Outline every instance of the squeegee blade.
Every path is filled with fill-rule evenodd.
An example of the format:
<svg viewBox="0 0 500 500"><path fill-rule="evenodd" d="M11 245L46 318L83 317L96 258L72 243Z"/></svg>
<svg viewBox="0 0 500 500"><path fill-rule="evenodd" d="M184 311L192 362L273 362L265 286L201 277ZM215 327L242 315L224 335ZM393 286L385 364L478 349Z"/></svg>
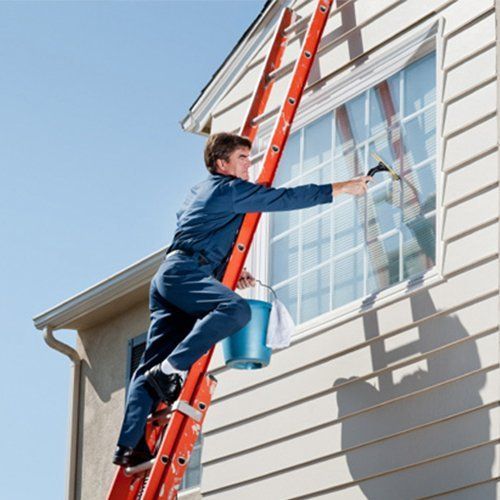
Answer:
<svg viewBox="0 0 500 500"><path fill-rule="evenodd" d="M378 155L376 153L372 152L371 151L371 156L378 162L382 164L385 168L386 167L389 172L393 178L393 180L400 180L400 177L393 168Z"/></svg>

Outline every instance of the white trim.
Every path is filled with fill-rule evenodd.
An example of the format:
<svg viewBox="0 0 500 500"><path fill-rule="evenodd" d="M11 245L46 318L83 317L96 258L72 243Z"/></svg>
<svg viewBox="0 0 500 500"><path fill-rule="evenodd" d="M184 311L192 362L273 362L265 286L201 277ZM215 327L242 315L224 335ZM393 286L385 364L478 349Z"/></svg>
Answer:
<svg viewBox="0 0 500 500"><path fill-rule="evenodd" d="M186 131L202 134L206 124L210 120L212 111L228 91L227 82L235 81L246 68L248 63L267 41L269 33L274 31L276 23L276 18L280 13L283 7L290 3L286 0L276 0L271 2L266 11L261 14L259 19L229 59L219 68L219 72L213 78L184 118L180 122L182 128Z"/></svg>
<svg viewBox="0 0 500 500"><path fill-rule="evenodd" d="M436 111L436 155L419 163L416 167L435 161L436 189L436 201L440 199L442 186L441 177L441 166L443 142L441 138L441 127L443 100L442 76L439 70L443 51L442 39L443 27L443 20L434 18L398 39L398 44L380 54L376 53L373 59L345 74L331 80L321 90L305 95L294 122L291 133L301 132L301 155L303 150L302 137L305 126L339 107L340 105L365 92L390 76L402 70L414 61L433 51L436 53L436 97L433 106ZM282 285L297 280L298 285L297 302L297 335L307 335L310 329L337 322L347 315L351 315L363 308L364 304L369 303L373 306L409 289L416 282L423 282L428 285L442 280L441 208L437 206L428 216L436 215L436 262L432 268L419 275L404 280L372 293L368 293L367 287L368 273L364 271L364 295L360 298L321 314L314 319L301 323L300 276L300 254L298 273L275 285L277 289ZM267 143L275 121L271 118L262 124L260 130L260 137ZM399 121L399 126L413 117L424 112L423 109ZM364 267L367 267L366 250L368 246L364 245ZM263 246L270 246L271 238L259 243ZM332 268L336 259L331 256L328 263ZM400 234L400 241L403 237L400 229L395 229L393 234ZM400 254L400 279L403 275L401 269L403 256ZM301 228L300 218L299 225L291 229L287 233ZM332 155L325 165L336 157L333 149ZM390 236L391 231L384 233L383 238ZM364 142L373 141L372 136ZM299 240L299 254L302 249ZM398 248L402 251L401 240ZM325 263L316 265L317 269ZM316 215L320 218L324 213ZM270 273L266 273L268 281ZM318 165L314 170L322 167ZM294 182L290 180L287 185Z"/></svg>
<svg viewBox="0 0 500 500"><path fill-rule="evenodd" d="M442 203L437 201L443 199L444 193L444 177L446 173L444 170L444 152L445 142L443 132L445 103L444 102L444 92L445 80L444 76L446 72L443 68L445 48L445 41L444 30L445 24L444 19L440 16L439 21L438 32L436 36L436 125L437 129L436 140L436 163L435 167L436 177L436 259L436 269L440 276L444 276L444 243L442 240L442 230L444 213Z"/></svg>
<svg viewBox="0 0 500 500"><path fill-rule="evenodd" d="M292 344L321 332L334 329L339 324L348 320L351 321L363 316L367 310L379 309L401 298L402 293L408 294L412 294L426 288L432 287L444 282L444 278L436 272L436 268L432 268L421 276L400 282L378 292L365 296L314 318L297 326L291 342Z"/></svg>
<svg viewBox="0 0 500 500"><path fill-rule="evenodd" d="M48 326L55 330L64 328L69 324L92 313L107 304L123 297L138 288L147 284L158 268L166 248L166 246L113 275L36 316L33 319L36 329L42 329Z"/></svg>
<svg viewBox="0 0 500 500"><path fill-rule="evenodd" d="M315 92L314 89L303 96L301 103L290 132L291 134L305 126L327 112L335 109L343 103L371 88L385 79L390 75L394 74L410 64L417 51L425 50L435 45L437 50L437 33L442 31L442 20L434 19L425 23L407 34L403 34L396 45L388 49L382 54L376 53L360 66L353 68L348 74L346 69L340 76L334 77L319 90ZM272 132L275 120L275 113L260 125L259 136L265 137Z"/></svg>

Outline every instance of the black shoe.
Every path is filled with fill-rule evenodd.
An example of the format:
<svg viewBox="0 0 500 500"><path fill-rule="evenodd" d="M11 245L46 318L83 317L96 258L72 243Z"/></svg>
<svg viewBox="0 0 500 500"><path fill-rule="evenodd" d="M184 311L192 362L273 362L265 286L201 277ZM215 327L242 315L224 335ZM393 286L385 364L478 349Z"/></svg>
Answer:
<svg viewBox="0 0 500 500"><path fill-rule="evenodd" d="M155 457L147 450L139 450L132 448L118 445L115 451L113 458L113 464L124 467L131 467L148 461Z"/></svg>
<svg viewBox="0 0 500 500"><path fill-rule="evenodd" d="M183 379L178 373L166 374L162 371L160 365L157 365L145 372L145 377L147 382L161 400L168 404L172 404L178 397L181 391L183 383Z"/></svg>

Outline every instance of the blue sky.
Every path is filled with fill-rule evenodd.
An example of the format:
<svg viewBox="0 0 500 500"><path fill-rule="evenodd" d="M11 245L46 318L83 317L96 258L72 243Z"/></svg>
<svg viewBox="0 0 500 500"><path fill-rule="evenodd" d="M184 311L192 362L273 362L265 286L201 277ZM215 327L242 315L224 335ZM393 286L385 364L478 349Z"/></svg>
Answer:
<svg viewBox="0 0 500 500"><path fill-rule="evenodd" d="M0 308L2 324L0 429L2 446L0 490L8 500L31 498L55 500L64 497L68 430L69 360L47 347L33 326L32 317L162 247L170 241L174 229L175 213L189 187L206 175L202 160L203 138L182 132L179 123L201 90L263 6L263 0L191 1L143 2L43 2L0 2L0 224L2 240L0 247ZM72 343L74 332L59 332L59 338Z"/></svg>

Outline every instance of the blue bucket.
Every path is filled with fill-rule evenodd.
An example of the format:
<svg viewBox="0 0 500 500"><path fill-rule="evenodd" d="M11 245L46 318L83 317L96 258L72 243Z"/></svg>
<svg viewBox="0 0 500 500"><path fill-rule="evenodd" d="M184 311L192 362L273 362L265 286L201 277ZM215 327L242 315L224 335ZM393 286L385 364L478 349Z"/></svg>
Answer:
<svg viewBox="0 0 500 500"><path fill-rule="evenodd" d="M265 301L250 299L246 299L249 305L252 313L250 322L241 330L222 340L223 353L226 365L232 368L247 370L259 369L267 366L270 361L272 350L266 346L267 329L272 305Z"/></svg>

